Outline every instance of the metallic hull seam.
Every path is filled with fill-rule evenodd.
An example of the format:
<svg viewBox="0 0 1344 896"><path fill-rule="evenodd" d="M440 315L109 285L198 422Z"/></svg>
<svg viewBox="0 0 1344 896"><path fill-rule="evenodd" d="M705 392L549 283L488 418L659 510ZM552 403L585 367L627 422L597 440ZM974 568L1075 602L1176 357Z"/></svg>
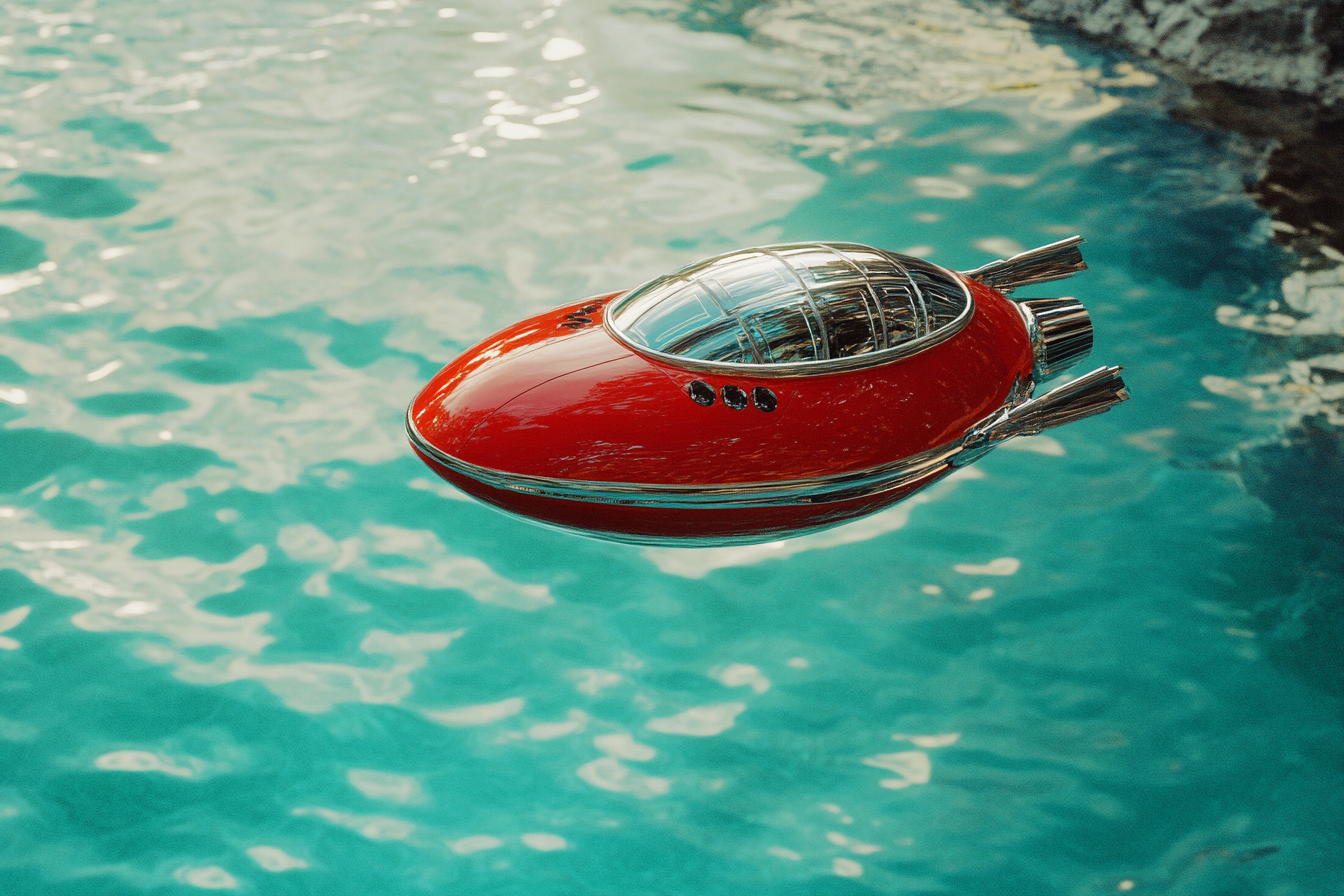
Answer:
<svg viewBox="0 0 1344 896"><path fill-rule="evenodd" d="M944 474L954 467L953 458L962 451L965 437L894 462L855 472L792 481L740 483L721 485L678 485L572 480L508 473L465 462L433 446L417 430L408 409L406 427L411 443L421 454L451 470L491 488L537 496L590 503L661 508L718 509L820 504L872 497Z"/></svg>
<svg viewBox="0 0 1344 896"><path fill-rule="evenodd" d="M614 530L595 530L539 519L496 504L490 504L494 509L511 517L557 532L580 536L591 540L646 547L707 548L759 545L791 538L819 533L853 521L859 517L824 522L813 525L754 531L739 535L725 534L702 536L675 536L631 533ZM887 508L881 506L870 513Z"/></svg>

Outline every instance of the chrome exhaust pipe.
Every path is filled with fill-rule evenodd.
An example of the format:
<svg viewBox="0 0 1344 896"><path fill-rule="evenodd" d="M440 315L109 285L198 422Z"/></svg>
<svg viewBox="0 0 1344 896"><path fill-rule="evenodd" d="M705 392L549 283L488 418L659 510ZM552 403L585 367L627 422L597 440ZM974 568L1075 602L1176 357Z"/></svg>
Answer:
<svg viewBox="0 0 1344 896"><path fill-rule="evenodd" d="M1078 247L1084 240L1081 236L1073 236L1068 238L1015 255L1007 259L992 261L973 270L961 273L966 276L1006 293L1020 286L1066 278L1088 268Z"/></svg>
<svg viewBox="0 0 1344 896"><path fill-rule="evenodd" d="M975 460L1000 443L1014 437L1037 434L1045 430L1103 413L1130 397L1126 385L1120 375L1123 367L1112 366L1100 368L1053 389L1043 395L1002 410L975 427L965 438L960 452L950 460L953 466L963 466Z"/></svg>
<svg viewBox="0 0 1344 896"><path fill-rule="evenodd" d="M1120 375L1123 367L1111 366L1097 369L1010 409L1003 420L990 428L1000 434L996 440L1019 435L1037 434L1046 429L1063 425L1105 412L1130 397L1126 385Z"/></svg>
<svg viewBox="0 0 1344 896"><path fill-rule="evenodd" d="M1090 354L1093 344L1093 329L1090 317L1084 306L1073 297L1028 299L1017 303L1018 310L1023 316L1032 345L1034 359L1033 378L1037 383L1071 368Z"/></svg>

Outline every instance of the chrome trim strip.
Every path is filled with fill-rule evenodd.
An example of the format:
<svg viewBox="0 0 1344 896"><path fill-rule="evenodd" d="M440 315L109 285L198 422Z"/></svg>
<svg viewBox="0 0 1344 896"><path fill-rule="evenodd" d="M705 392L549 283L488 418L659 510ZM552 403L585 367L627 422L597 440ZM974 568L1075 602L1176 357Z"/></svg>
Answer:
<svg viewBox="0 0 1344 896"><path fill-rule="evenodd" d="M672 366L699 373L780 378L792 378L865 369L917 354L957 335L971 320L975 311L974 297L960 275L948 269L925 262L950 276L961 290L966 302L958 316L939 329L909 341L881 350L845 358L775 364L769 363L756 364L697 360L649 349L626 337L612 322L620 310L618 306L630 293L615 297L608 304L601 322L604 329L621 344L638 354ZM758 247L759 252L773 247Z"/></svg>
<svg viewBox="0 0 1344 896"><path fill-rule="evenodd" d="M663 508L695 508L706 509L781 506L834 502L874 496L951 470L952 460L961 450L965 437L894 462L854 472L801 480L741 483L705 486L570 480L510 473L476 465L457 458L435 447L418 432L408 407L406 418L407 435L415 449L451 470L495 489L572 501Z"/></svg>
<svg viewBox="0 0 1344 896"><path fill-rule="evenodd" d="M485 503L493 509L514 518L557 532L583 537L594 541L611 542L639 546L695 548L762 544L816 533L853 521L856 517L799 527L779 527L767 530L757 530L740 535L690 536L639 535L609 530L584 529L537 519L520 514L495 504Z"/></svg>
<svg viewBox="0 0 1344 896"><path fill-rule="evenodd" d="M1042 379L1040 374L1046 349L1045 341L1038 322L1030 307L1020 302L1015 302L1014 305L1023 319L1031 346L1033 359L1033 378L1038 380Z"/></svg>
<svg viewBox="0 0 1344 896"><path fill-rule="evenodd" d="M494 489L570 501L668 509L725 509L820 504L872 497L900 488L932 480L973 462L1003 441L1102 413L1130 397L1120 374L1122 367L1102 367L1036 398L1030 398L1033 382L1016 380L1003 404L957 439L900 460L854 472L789 481L738 483L706 486L569 480L509 473L465 462L435 447L419 433L412 416L413 401L406 414L406 430L411 443L419 452L453 471Z"/></svg>

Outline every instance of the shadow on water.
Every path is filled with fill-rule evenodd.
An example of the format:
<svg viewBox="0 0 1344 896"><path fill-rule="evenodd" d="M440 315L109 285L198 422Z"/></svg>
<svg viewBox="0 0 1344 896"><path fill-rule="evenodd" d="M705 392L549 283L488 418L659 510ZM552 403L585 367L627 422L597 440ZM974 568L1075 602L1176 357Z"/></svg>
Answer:
<svg viewBox="0 0 1344 896"><path fill-rule="evenodd" d="M63 129L73 131L89 131L95 143L115 149L137 150L143 152L165 153L172 149L170 145L157 139L147 127L137 122L127 120L117 116L107 115L68 120L63 123Z"/></svg>
<svg viewBox="0 0 1344 896"><path fill-rule="evenodd" d="M10 183L30 190L33 196L0 202L0 210L31 210L54 218L77 219L112 217L123 213L134 207L139 202L122 189L121 183L115 180L82 176L67 176L44 173L22 173Z"/></svg>
<svg viewBox="0 0 1344 896"><path fill-rule="evenodd" d="M128 446L107 446L71 433L28 428L0 430L0 455L6 459L0 466L0 492L18 492L54 473L70 468L78 470L75 480L94 478L118 481L150 479L166 482L190 476L208 465L233 466L211 450L184 445Z"/></svg>
<svg viewBox="0 0 1344 896"><path fill-rule="evenodd" d="M175 326L152 332L141 329L132 330L122 338L127 341L149 342L198 356L176 360L160 365L160 369L195 383L218 384L243 382L253 379L260 370L296 370L312 368L301 346L289 340L274 335L252 321L222 323L218 329L189 326Z"/></svg>
<svg viewBox="0 0 1344 896"><path fill-rule="evenodd" d="M21 383L30 381L34 378L16 362L5 356L0 355L0 382L13 383Z"/></svg>
<svg viewBox="0 0 1344 896"><path fill-rule="evenodd" d="M339 320L316 307L270 317L240 318L224 322L214 329L189 326L176 326L154 331L134 329L120 336L123 341L152 343L194 355L165 363L159 368L189 381L207 384L237 383L251 380L262 370L313 370L304 349L294 338L300 333L315 333L329 338L326 350L338 363L351 368L363 368L382 358L400 358L415 362L420 375L428 377L438 370L440 363L419 355L388 347L384 341L393 326L390 320L378 320L357 324Z"/></svg>
<svg viewBox="0 0 1344 896"><path fill-rule="evenodd" d="M8 226L0 225L0 274L9 274L32 269L47 259L44 243Z"/></svg>
<svg viewBox="0 0 1344 896"><path fill-rule="evenodd" d="M104 417L116 417L140 414L159 414L188 408L190 403L184 399L166 391L143 391L104 393L77 399L76 403L85 412Z"/></svg>
<svg viewBox="0 0 1344 896"><path fill-rule="evenodd" d="M1281 442L1258 447L1242 454L1242 475L1248 490L1266 502L1300 547L1297 555L1287 551L1281 558L1296 580L1285 600L1265 600L1263 595L1247 595L1246 608L1253 613L1256 627L1272 635L1272 655L1308 680L1337 696L1344 695L1344 516L1340 511L1344 490L1344 455L1339 434L1309 418Z"/></svg>

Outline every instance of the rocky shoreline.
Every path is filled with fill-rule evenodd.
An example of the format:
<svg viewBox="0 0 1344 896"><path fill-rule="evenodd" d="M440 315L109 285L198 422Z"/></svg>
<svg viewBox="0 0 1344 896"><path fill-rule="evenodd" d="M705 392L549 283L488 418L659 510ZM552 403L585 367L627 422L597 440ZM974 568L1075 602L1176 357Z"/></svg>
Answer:
<svg viewBox="0 0 1344 896"><path fill-rule="evenodd" d="M1284 279L1281 294L1252 309L1227 304L1217 309L1219 323L1289 341L1288 354L1294 357L1276 383L1271 374L1252 377L1238 393L1249 400L1277 399L1292 411L1291 426L1299 427L1308 419L1344 434L1344 0L1008 0L1009 9L1028 19L1060 25L1154 58L1168 73L1190 84L1190 98L1172 114L1265 141L1259 179L1247 188L1249 195L1270 213L1273 237L1300 257L1302 269Z"/></svg>
<svg viewBox="0 0 1344 896"><path fill-rule="evenodd" d="M1089 36L1105 39L1184 68L1189 74L1184 80L1211 82L1258 90L1277 91L1308 97L1325 106L1337 106L1344 98L1344 5L1336 0L1009 0L1013 10L1024 18L1060 23Z"/></svg>
<svg viewBox="0 0 1344 896"><path fill-rule="evenodd" d="M1301 269L1283 280L1281 295L1252 308L1226 304L1216 311L1220 324L1264 334L1267 372L1236 380L1206 376L1204 384L1210 391L1288 413L1282 440L1243 448L1232 462L1246 488L1301 534L1308 585L1286 602L1255 602L1256 627L1269 633L1287 659L1312 653L1312 645L1339 645L1344 625L1344 519L1337 511L1344 488L1344 0L1007 0L1009 9L1026 19L1055 24L1152 58L1169 74L1191 85L1189 105L1172 110L1173 114L1266 141L1258 178L1247 193L1270 214L1273 239L1299 256ZM1339 675L1318 669L1310 676L1328 690L1340 687Z"/></svg>
<svg viewBox="0 0 1344 896"><path fill-rule="evenodd" d="M1275 238L1299 253L1312 268L1344 263L1344 127L1344 0L1008 0L1008 8L1025 19L1056 24L1157 60L1169 74L1191 85L1191 105L1173 112L1256 138L1266 138L1274 142L1264 161L1263 174L1249 193L1275 217Z"/></svg>

